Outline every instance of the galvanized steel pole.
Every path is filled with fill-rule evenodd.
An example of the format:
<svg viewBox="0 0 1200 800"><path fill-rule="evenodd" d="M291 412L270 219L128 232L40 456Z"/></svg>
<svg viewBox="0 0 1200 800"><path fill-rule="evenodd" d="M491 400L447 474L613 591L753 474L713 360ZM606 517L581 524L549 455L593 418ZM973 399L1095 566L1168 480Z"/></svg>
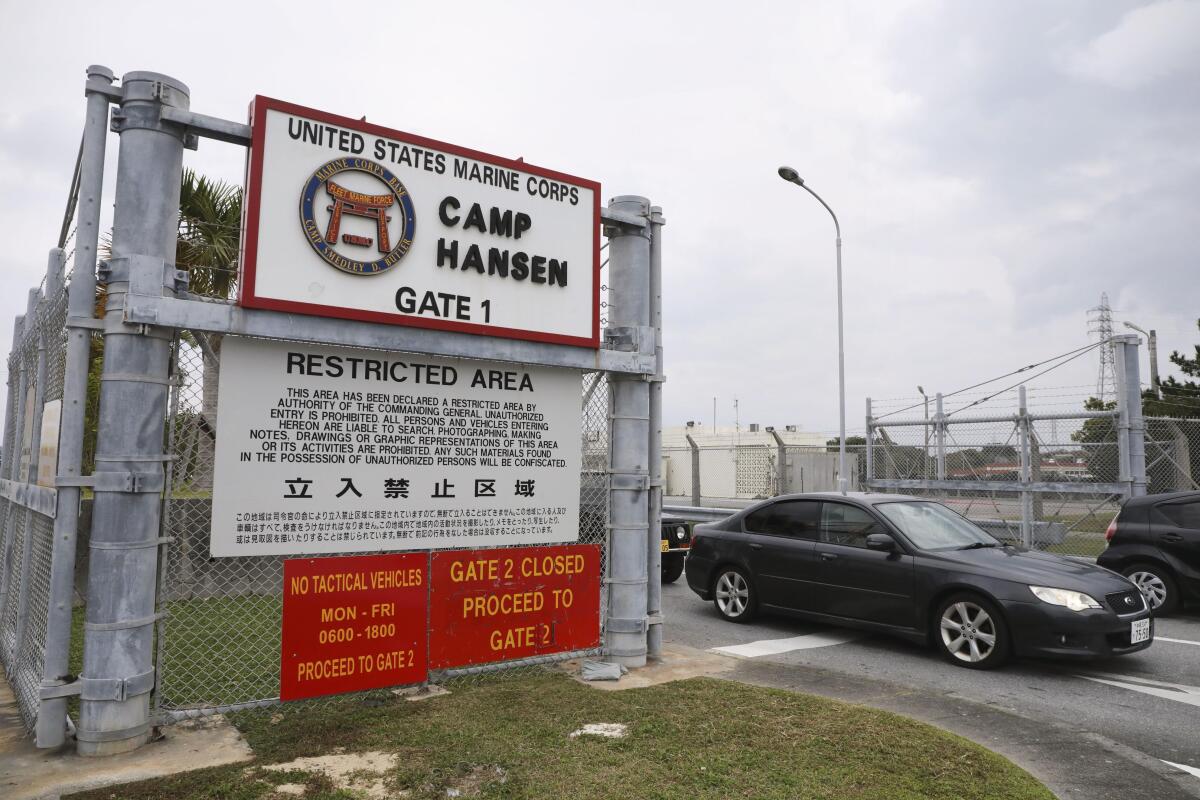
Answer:
<svg viewBox="0 0 1200 800"><path fill-rule="evenodd" d="M663 622L661 600L661 518L663 487L662 462L662 385L664 378L664 366L662 332L662 233L665 222L660 206L651 206L649 218L650 241L648 287L656 369L649 386L649 426L648 448L650 479L647 548L647 655L655 658L661 655L663 635Z"/></svg>
<svg viewBox="0 0 1200 800"><path fill-rule="evenodd" d="M612 374L610 483L609 602L604 642L610 660L632 667L645 666L647 653L647 598L648 562L646 542L649 535L649 488L650 384L641 375ZM641 227L610 225L605 229L609 239L610 300L608 337L611 343L649 355L655 352L649 297L650 247L650 224ZM610 202L610 209L628 215L648 219L650 212L648 199L634 196L620 196Z"/></svg>
<svg viewBox="0 0 1200 800"><path fill-rule="evenodd" d="M104 91L112 85L114 75L107 67L93 65L88 68L87 107L80 168L79 196L77 200L74 266L68 291L68 321L58 453L57 474L68 481L79 478L82 460L91 334L86 322L94 317L96 279L95 275L108 118L109 100ZM67 682L68 675L80 487L74 484L58 486L57 509L54 526L45 658L41 686L43 693L50 693ZM51 697L42 700L37 722L36 746L52 749L65 740L67 697Z"/></svg>
<svg viewBox="0 0 1200 800"><path fill-rule="evenodd" d="M1020 480L1027 485L1032 479L1032 450L1031 423L1028 415L1026 386L1022 385L1018 387L1019 393L1019 419L1018 423L1020 451L1019 458ZM1033 494L1027 487L1020 491L1021 513L1020 529L1022 542L1025 547L1032 548L1034 543L1033 534Z"/></svg>
<svg viewBox="0 0 1200 800"><path fill-rule="evenodd" d="M1120 388L1125 400L1128 443L1127 449L1131 497L1144 496L1147 492L1146 458L1145 451L1145 425L1142 408L1142 398L1140 380L1140 367L1138 354L1139 338L1133 335L1114 336L1114 343L1121 354L1118 363L1123 365L1123 375L1124 385Z"/></svg>
<svg viewBox="0 0 1200 800"><path fill-rule="evenodd" d="M946 480L946 446L945 442L946 434L946 418L944 413L943 396L939 391L936 396L935 412L936 462L936 480Z"/></svg>
<svg viewBox="0 0 1200 800"><path fill-rule="evenodd" d="M151 737L150 693L154 685L153 638L164 452L163 433L168 395L172 330L124 323L123 312L129 295L171 296L177 284L174 267L184 130L161 119L162 108L188 109L189 89L175 79L155 73L135 72L123 75L121 107L113 114L113 126L120 134L112 258L102 276L109 284L104 326L105 354L101 383L92 526L78 746L81 755L106 755L135 749Z"/></svg>

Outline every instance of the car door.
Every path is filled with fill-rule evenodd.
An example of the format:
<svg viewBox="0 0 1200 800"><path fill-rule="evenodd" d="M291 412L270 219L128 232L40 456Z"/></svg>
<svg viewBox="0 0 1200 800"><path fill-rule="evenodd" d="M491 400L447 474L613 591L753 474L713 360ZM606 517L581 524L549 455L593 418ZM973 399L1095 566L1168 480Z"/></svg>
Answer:
<svg viewBox="0 0 1200 800"><path fill-rule="evenodd" d="M817 572L814 551L821 502L810 500L783 500L769 505L747 515L743 523L750 551L748 559L759 594L760 602L781 608L810 609L814 594L813 587Z"/></svg>
<svg viewBox="0 0 1200 800"><path fill-rule="evenodd" d="M1188 570L1190 577L1200 576L1200 501L1193 500L1186 502L1170 502L1158 504L1155 508L1156 514L1150 514L1150 541Z"/></svg>
<svg viewBox="0 0 1200 800"><path fill-rule="evenodd" d="M874 533L892 534L870 511L856 505L824 500L821 511L818 542L815 549L820 576L819 611L836 616L903 627L914 627L916 618L913 599L914 583L914 558L902 550L898 541L896 551L890 552L866 549L866 537Z"/></svg>

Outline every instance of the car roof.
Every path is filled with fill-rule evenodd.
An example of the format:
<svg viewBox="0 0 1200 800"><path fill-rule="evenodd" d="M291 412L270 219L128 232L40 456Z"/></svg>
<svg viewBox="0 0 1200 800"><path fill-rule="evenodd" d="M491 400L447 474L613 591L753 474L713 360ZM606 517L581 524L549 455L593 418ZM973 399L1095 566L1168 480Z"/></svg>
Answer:
<svg viewBox="0 0 1200 800"><path fill-rule="evenodd" d="M901 501L915 501L938 502L934 499L907 495L864 492L852 492L824 491L781 495L769 499L770 501L791 500L829 500L846 501L869 505Z"/></svg>
<svg viewBox="0 0 1200 800"><path fill-rule="evenodd" d="M1151 504L1155 504L1166 501L1185 500L1191 499L1200 500L1200 491L1181 491L1176 492L1157 494L1153 494L1130 498L1125 502L1124 506L1137 506Z"/></svg>

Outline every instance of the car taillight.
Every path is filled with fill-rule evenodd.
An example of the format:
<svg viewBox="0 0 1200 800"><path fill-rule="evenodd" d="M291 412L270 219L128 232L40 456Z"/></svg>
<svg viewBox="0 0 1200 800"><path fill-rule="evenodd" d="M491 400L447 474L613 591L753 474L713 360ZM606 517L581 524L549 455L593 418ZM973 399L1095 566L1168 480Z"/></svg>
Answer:
<svg viewBox="0 0 1200 800"><path fill-rule="evenodd" d="M1116 517L1115 515L1107 528L1105 534L1106 541L1111 543L1112 540L1117 531L1118 526Z"/></svg>

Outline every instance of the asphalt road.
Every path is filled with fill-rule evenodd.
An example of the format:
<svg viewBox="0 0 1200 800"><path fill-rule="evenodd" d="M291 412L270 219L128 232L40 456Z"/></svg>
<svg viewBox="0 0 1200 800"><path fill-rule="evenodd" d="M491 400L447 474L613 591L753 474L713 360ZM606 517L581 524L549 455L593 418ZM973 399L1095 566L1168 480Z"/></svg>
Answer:
<svg viewBox="0 0 1200 800"><path fill-rule="evenodd" d="M701 649L736 648L719 652L776 665L810 666L843 674L878 679L996 707L1024 717L1055 722L1085 733L1095 733L1157 759L1194 771L1196 791L1200 794L1200 612L1156 621L1155 645L1140 653L1094 662L1014 661L996 671L982 672L956 667L941 660L933 651L891 637L762 614L751 623L742 625L722 621L711 604L693 594L682 577L676 583L662 587L666 642Z"/></svg>

